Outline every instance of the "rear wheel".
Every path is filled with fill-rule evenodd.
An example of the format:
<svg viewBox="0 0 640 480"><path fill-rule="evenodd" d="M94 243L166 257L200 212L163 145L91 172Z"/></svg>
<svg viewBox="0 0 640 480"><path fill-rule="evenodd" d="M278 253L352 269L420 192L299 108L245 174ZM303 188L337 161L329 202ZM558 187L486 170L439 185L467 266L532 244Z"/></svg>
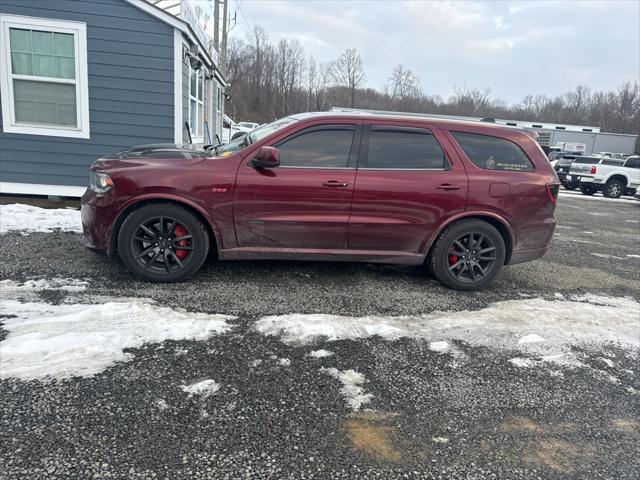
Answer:
<svg viewBox="0 0 640 480"><path fill-rule="evenodd" d="M480 289L489 284L496 276L504 263L506 252L504 241L497 229L488 223L481 220L465 220L457 223L445 230L434 245L428 259L430 269L439 281L451 288L459 290L475 290Z"/></svg>
<svg viewBox="0 0 640 480"><path fill-rule="evenodd" d="M597 187L595 187L591 185L586 185L582 184L584 185L580 185L580 191L584 194L589 196L595 194L597 191Z"/></svg>
<svg viewBox="0 0 640 480"><path fill-rule="evenodd" d="M142 279L153 282L174 282L182 280L194 274L200 267L207 256L209 249L209 238L203 223L190 212L180 206L168 204L156 204L143 207L131 213L122 224L118 238L118 249L123 262L130 271Z"/></svg>
<svg viewBox="0 0 640 480"><path fill-rule="evenodd" d="M568 182L564 182L563 185L564 189L569 190L574 190L578 187L576 185Z"/></svg>
<svg viewBox="0 0 640 480"><path fill-rule="evenodd" d="M624 191L624 187L623 183L619 180L615 179L610 179L605 185L603 189L603 195L608 198L620 198Z"/></svg>

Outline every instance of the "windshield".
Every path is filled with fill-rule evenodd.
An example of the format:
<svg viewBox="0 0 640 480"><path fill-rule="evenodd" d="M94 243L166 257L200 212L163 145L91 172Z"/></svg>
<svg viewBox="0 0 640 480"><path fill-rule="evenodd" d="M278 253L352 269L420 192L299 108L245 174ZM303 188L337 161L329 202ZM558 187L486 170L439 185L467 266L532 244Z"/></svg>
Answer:
<svg viewBox="0 0 640 480"><path fill-rule="evenodd" d="M246 134L241 136L222 146L216 147L215 152L215 156L227 156L239 151L256 142L276 132L299 120L289 117L285 117L260 127Z"/></svg>

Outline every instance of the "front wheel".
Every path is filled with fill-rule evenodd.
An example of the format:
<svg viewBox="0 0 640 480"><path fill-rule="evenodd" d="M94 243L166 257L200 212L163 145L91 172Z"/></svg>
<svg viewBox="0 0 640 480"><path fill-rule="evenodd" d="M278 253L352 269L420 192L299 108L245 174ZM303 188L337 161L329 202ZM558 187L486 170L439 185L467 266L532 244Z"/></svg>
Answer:
<svg viewBox="0 0 640 480"><path fill-rule="evenodd" d="M585 195L590 195L588 196L595 194L597 191L597 187L595 187L591 185L586 185L582 184L581 186L580 184L580 191Z"/></svg>
<svg viewBox="0 0 640 480"><path fill-rule="evenodd" d="M127 268L138 277L150 282L176 282L191 276L199 269L206 258L209 250L209 237L204 225L195 215L180 206L169 204L151 204L135 210L124 220L118 236L118 248L121 259Z"/></svg>
<svg viewBox="0 0 640 480"><path fill-rule="evenodd" d="M478 290L489 284L496 276L504 263L506 252L504 240L495 227L481 220L463 220L446 229L434 245L428 258L429 268L440 282L451 288L459 290Z"/></svg>

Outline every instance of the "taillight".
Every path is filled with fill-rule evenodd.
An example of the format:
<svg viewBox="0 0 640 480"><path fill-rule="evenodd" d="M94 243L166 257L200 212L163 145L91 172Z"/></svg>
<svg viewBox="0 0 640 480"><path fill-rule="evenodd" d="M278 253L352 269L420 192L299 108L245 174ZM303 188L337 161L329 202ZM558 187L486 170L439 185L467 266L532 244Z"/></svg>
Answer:
<svg viewBox="0 0 640 480"><path fill-rule="evenodd" d="M550 201L554 204L556 204L559 191L559 185L557 184L546 184L546 190Z"/></svg>
<svg viewBox="0 0 640 480"><path fill-rule="evenodd" d="M592 166L591 167L591 174L594 175L596 174L596 166L594 165Z"/></svg>

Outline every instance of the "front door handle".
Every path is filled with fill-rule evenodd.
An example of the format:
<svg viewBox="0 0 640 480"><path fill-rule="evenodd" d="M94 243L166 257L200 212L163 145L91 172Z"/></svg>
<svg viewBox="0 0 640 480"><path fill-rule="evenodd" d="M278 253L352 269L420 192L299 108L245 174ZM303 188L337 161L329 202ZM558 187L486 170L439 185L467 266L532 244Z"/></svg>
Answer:
<svg viewBox="0 0 640 480"><path fill-rule="evenodd" d="M348 186L349 184L344 182L340 182L335 180L331 180L329 181L323 182L323 185L328 187L337 188L343 188Z"/></svg>
<svg viewBox="0 0 640 480"><path fill-rule="evenodd" d="M437 189L449 191L450 190L459 190L461 187L458 185L444 184L442 184L436 187Z"/></svg>

